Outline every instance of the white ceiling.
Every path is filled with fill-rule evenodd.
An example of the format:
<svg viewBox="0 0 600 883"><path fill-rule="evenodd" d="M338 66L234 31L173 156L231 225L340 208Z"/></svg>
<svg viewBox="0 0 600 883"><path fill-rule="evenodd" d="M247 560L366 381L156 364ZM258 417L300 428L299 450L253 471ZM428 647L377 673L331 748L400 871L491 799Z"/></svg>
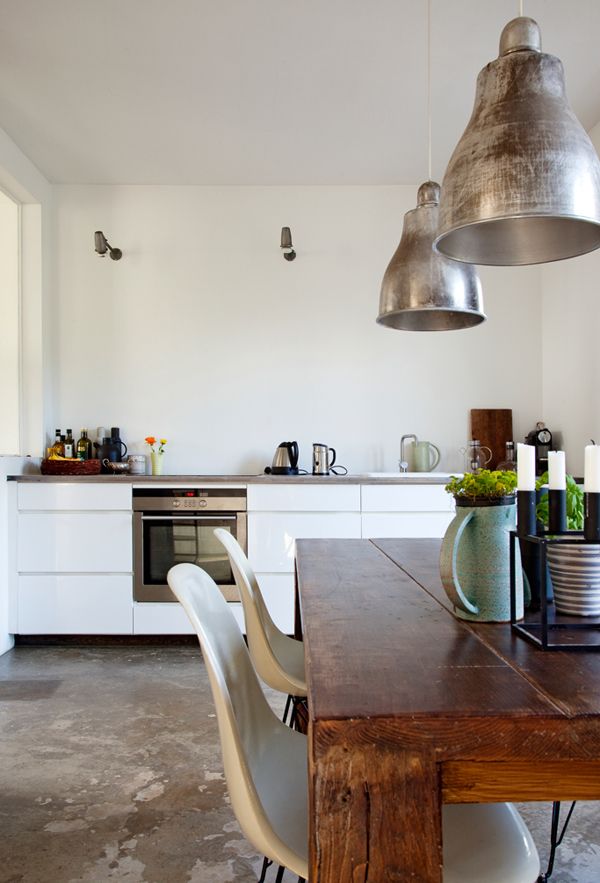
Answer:
<svg viewBox="0 0 600 883"><path fill-rule="evenodd" d="M415 183L427 178L426 113L426 0L130 0L0 0L0 124L50 181L57 183L285 184L366 184ZM477 71L496 56L501 27L518 12L518 0L432 0L433 172L438 179L471 112ZM541 24L544 49L563 59L571 103L587 129L600 120L600 1L588 0L525 0L525 11Z"/></svg>

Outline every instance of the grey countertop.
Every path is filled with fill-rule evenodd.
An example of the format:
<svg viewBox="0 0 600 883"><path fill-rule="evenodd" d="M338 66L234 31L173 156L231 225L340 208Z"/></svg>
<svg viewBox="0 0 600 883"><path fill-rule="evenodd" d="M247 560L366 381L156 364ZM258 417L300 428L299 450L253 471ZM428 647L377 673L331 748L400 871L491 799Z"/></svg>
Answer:
<svg viewBox="0 0 600 883"><path fill-rule="evenodd" d="M327 476L299 475L284 476L278 475L167 475L158 476L146 475L120 475L48 476L37 473L9 476L8 481L48 483L97 483L123 483L169 485L251 484L429 484L437 485L446 484L449 478L449 473L363 473L340 476L331 475Z"/></svg>

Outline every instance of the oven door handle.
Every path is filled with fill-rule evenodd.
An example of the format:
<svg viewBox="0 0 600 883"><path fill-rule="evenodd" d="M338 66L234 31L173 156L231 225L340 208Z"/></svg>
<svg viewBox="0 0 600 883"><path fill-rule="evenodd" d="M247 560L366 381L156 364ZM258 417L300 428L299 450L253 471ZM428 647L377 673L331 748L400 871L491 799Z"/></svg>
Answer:
<svg viewBox="0 0 600 883"><path fill-rule="evenodd" d="M166 521L190 520L201 521L236 521L236 515L220 515L216 513L213 515L198 515L191 513L182 512L175 514L166 513L163 515L142 515L140 520L145 521L159 520Z"/></svg>

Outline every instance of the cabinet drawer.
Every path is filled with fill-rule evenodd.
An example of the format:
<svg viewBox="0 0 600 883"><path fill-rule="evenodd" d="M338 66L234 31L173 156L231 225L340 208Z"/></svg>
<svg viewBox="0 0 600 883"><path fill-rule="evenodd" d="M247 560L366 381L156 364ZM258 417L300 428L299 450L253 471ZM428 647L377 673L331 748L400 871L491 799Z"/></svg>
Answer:
<svg viewBox="0 0 600 883"><path fill-rule="evenodd" d="M445 512L454 511L454 503L452 495L446 492L443 485L363 485L361 489L362 493L362 512Z"/></svg>
<svg viewBox="0 0 600 883"><path fill-rule="evenodd" d="M362 538L442 538L453 517L453 513L418 513L385 513L363 514L362 519Z"/></svg>
<svg viewBox="0 0 600 883"><path fill-rule="evenodd" d="M20 513L18 520L17 571L24 572L132 572L132 517L130 512L81 513Z"/></svg>
<svg viewBox="0 0 600 883"><path fill-rule="evenodd" d="M84 510L132 510L132 483L115 484L86 483L30 483L18 483L17 502L19 510Z"/></svg>
<svg viewBox="0 0 600 883"><path fill-rule="evenodd" d="M248 511L323 512L360 512L360 485L336 485L316 484L311 486L296 484L278 484L276 485L248 485Z"/></svg>
<svg viewBox="0 0 600 883"><path fill-rule="evenodd" d="M180 603L133 603L133 628L134 634L193 634L194 630L186 613ZM243 614L240 603L232 603L228 605L234 614L239 625L243 628Z"/></svg>
<svg viewBox="0 0 600 883"><path fill-rule="evenodd" d="M84 575L21 575L18 579L18 602L17 626L19 634L132 634L132 577L125 575L96 576Z"/></svg>
<svg viewBox="0 0 600 883"><path fill-rule="evenodd" d="M281 572L294 573L295 540L299 538L361 538L361 517L359 513L248 513L248 546L250 563L256 572L277 573Z"/></svg>

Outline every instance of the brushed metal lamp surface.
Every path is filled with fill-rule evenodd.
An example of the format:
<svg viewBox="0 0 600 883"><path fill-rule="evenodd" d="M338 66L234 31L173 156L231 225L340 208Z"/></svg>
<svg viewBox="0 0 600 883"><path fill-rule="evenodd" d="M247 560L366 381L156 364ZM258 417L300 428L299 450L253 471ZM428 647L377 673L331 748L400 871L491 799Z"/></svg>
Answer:
<svg viewBox="0 0 600 883"><path fill-rule="evenodd" d="M405 214L401 240L385 272L381 288L378 323L396 329L414 331L444 331L468 328L485 321L481 285L475 267L448 259L433 250L433 241L437 232L440 185L428 180L418 190L417 207Z"/></svg>
<svg viewBox="0 0 600 883"><path fill-rule="evenodd" d="M451 158L443 180L435 249L450 258L474 264L505 266L543 263L572 257L600 248L600 162L590 139L570 107L566 96L563 67L559 58L542 53L540 28L532 18L520 17L507 23L500 38L500 55L479 73L472 117Z"/></svg>

